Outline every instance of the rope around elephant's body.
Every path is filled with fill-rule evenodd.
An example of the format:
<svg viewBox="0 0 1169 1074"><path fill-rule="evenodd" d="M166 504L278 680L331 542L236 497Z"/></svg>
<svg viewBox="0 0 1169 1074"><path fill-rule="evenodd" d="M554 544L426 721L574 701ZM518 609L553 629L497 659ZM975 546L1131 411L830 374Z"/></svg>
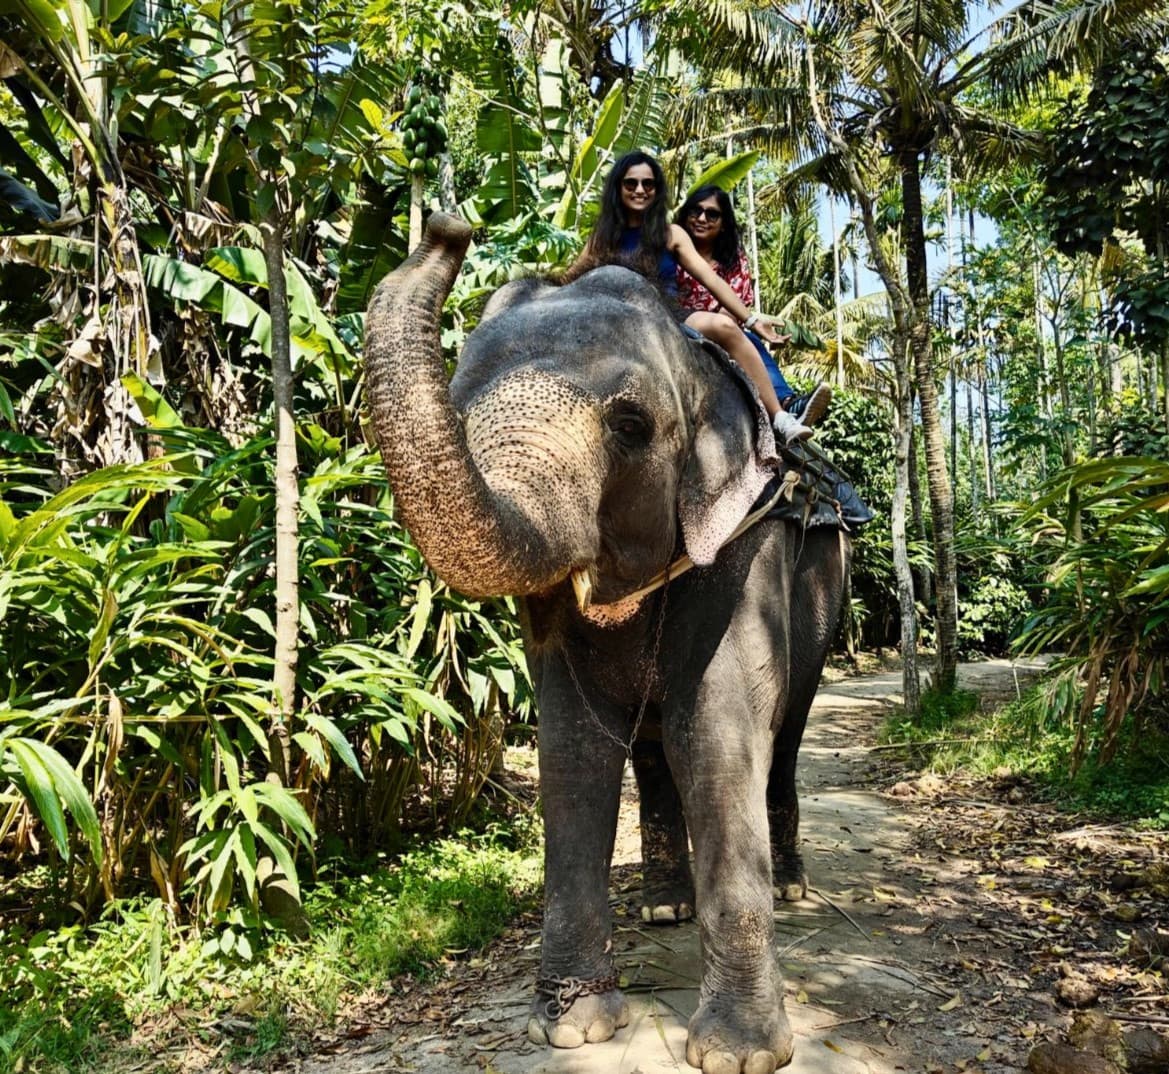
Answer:
<svg viewBox="0 0 1169 1074"><path fill-rule="evenodd" d="M586 712L598 729L624 751L628 760L632 762L632 749L645 714L653 684L663 633L670 576L668 570L662 584L662 596L652 649L647 670L645 689L628 742L615 734L600 720L587 698L580 683L566 649L562 649L565 662L571 680Z"/></svg>

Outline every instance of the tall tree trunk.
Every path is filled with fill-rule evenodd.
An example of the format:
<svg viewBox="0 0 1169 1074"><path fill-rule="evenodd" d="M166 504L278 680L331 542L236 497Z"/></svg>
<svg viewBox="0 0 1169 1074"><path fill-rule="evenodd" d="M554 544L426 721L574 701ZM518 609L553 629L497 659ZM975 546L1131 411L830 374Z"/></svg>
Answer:
<svg viewBox="0 0 1169 1074"><path fill-rule="evenodd" d="M993 501L997 500L997 490L993 464L992 447L993 426L990 410L990 402L987 372L985 366L980 364L979 375L979 384L982 401L983 429L983 446L984 466L987 496L989 500Z"/></svg>
<svg viewBox="0 0 1169 1074"><path fill-rule="evenodd" d="M946 693L955 687L957 666L957 603L954 543L953 500L945 454L945 438L940 416L933 363L929 316L929 293L918 152L912 149L901 152L900 162L903 202L903 235L908 289L913 309L910 339L922 414L922 426L932 518L936 585L937 660L935 686Z"/></svg>
<svg viewBox="0 0 1169 1074"><path fill-rule="evenodd" d="M920 712L920 685L917 667L917 619L913 575L907 551L906 510L912 469L913 397L908 357L908 340L902 333L895 333L893 348L898 357L894 359L895 380L893 385L895 480L891 509L891 537L901 625L901 649L903 665L903 700L906 712L912 716Z"/></svg>
<svg viewBox="0 0 1169 1074"><path fill-rule="evenodd" d="M1032 272L1033 276L1034 302L1033 314L1036 337L1038 381L1038 395L1042 414L1047 420L1049 427L1053 420L1042 318L1042 288L1038 245L1033 250ZM1040 480L1046 481L1048 474L1046 440L1046 434L1040 443Z"/></svg>
<svg viewBox="0 0 1169 1074"><path fill-rule="evenodd" d="M919 542L924 545L929 541L919 477L920 439L917 427L912 423L914 394L911 381L910 392L910 414L907 482L911 515L912 531ZM923 564L917 568L917 591L925 605L929 605L933 598L933 574L928 564Z"/></svg>
<svg viewBox="0 0 1169 1074"><path fill-rule="evenodd" d="M753 175L753 168L747 173L747 197L748 201L747 222L748 246L752 277L756 284L754 291L754 312L762 312L762 289L760 282L758 238L756 203Z"/></svg>
<svg viewBox="0 0 1169 1074"><path fill-rule="evenodd" d="M833 237L833 263L834 305L836 332L836 387L843 389L845 381L843 342L844 335L841 284L840 236L835 225L834 196L829 194L830 226Z"/></svg>
<svg viewBox="0 0 1169 1074"><path fill-rule="evenodd" d="M276 441L275 494L275 595L276 609L272 712L268 730L271 768L269 775L289 787L291 774L291 725L296 706L296 672L299 639L298 538L299 487L293 402L294 392L291 358L290 319L284 265L288 194L280 175L261 163L258 144L250 147L249 156L257 205L264 205L260 227L268 283L273 397L273 422ZM261 105L257 91L256 66L251 50L249 12L237 4L227 12L243 95L244 112L251 118L259 117Z"/></svg>
<svg viewBox="0 0 1169 1074"><path fill-rule="evenodd" d="M971 378L966 378L966 392L968 449L967 454L972 516L977 524L979 509L979 491L975 419L974 392Z"/></svg>
<svg viewBox="0 0 1169 1074"><path fill-rule="evenodd" d="M1161 366L1162 388L1163 410L1166 434L1169 434L1169 341L1163 341L1161 348Z"/></svg>
<svg viewBox="0 0 1169 1074"><path fill-rule="evenodd" d="M894 518L900 512L900 524L894 523L892 542L901 611L904 704L908 715L914 718L920 711L920 691L917 664L917 622L904 526L904 499L908 486L909 435L912 429L912 386L908 367L909 331L913 315L911 302L894 263L887 253L877 226L872 199L854 153L839 131L830 124L820 106L814 49L805 52L810 90L809 100L816 125L837 151L861 217L873 262L886 290L894 325L893 357L895 370L895 396L898 419L895 437L895 453L906 461L899 466L894 498ZM897 488L901 489L901 506L897 506Z"/></svg>
<svg viewBox="0 0 1169 1074"><path fill-rule="evenodd" d="M288 299L286 289L284 263L285 228L278 208L273 208L261 226L268 280L274 417L276 437L275 506L275 595L276 599L274 689L276 707L271 732L273 769L283 785L289 786L291 762L291 727L296 705L296 672L298 660L299 599L298 592L298 525L299 491Z"/></svg>

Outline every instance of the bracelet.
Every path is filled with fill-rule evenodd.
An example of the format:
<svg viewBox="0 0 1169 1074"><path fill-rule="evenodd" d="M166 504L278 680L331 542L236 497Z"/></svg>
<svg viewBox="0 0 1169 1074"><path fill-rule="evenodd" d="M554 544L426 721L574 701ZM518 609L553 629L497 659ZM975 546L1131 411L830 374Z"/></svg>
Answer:
<svg viewBox="0 0 1169 1074"><path fill-rule="evenodd" d="M746 320L741 323L744 330L750 330L758 321L760 316L756 313L751 313Z"/></svg>

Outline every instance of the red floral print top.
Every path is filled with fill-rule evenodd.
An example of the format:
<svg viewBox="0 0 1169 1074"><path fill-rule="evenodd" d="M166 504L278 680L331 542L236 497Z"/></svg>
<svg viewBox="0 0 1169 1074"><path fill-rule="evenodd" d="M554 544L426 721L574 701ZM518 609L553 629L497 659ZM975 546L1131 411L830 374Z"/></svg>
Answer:
<svg viewBox="0 0 1169 1074"><path fill-rule="evenodd" d="M723 307L706 287L689 274L679 265L677 272L678 299L683 309L694 311L718 311ZM740 249L737 263L730 271L717 262L712 262L711 266L720 277L725 280L743 303L750 309L754 304L754 291L747 257L744 251Z"/></svg>

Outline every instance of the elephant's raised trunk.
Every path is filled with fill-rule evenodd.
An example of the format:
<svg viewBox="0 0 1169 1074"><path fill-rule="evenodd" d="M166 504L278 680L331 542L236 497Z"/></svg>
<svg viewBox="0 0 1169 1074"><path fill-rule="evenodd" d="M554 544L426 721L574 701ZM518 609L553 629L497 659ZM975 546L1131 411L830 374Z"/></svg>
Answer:
<svg viewBox="0 0 1169 1074"><path fill-rule="evenodd" d="M374 295L367 315L365 355L369 399L378 442L402 518L433 570L454 588L473 596L532 593L546 590L566 576L574 564L571 550L553 548L512 500L491 490L470 455L463 421L451 405L440 345L440 311L457 275L470 238L470 227L457 217L436 213L430 217L422 243L402 265L382 281Z"/></svg>

